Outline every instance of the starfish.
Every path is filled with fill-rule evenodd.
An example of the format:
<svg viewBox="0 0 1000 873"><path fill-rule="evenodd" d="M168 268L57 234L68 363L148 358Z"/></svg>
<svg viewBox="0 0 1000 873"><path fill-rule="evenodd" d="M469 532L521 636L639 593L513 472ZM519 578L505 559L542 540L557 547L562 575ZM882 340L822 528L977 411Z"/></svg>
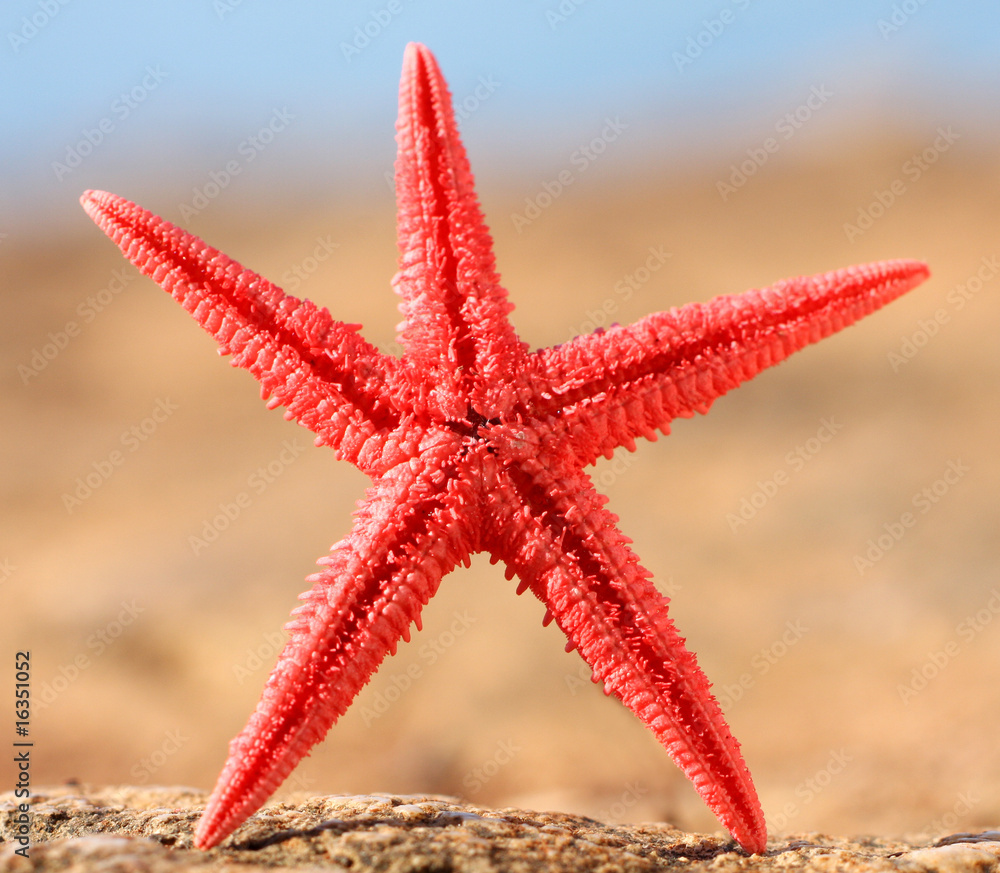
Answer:
<svg viewBox="0 0 1000 873"><path fill-rule="evenodd" d="M195 237L117 195L89 190L81 199L86 211L141 272L157 281L217 340L220 352L261 381L263 397L372 479L348 536L334 545L286 628L290 635L248 724L236 738L195 834L203 850L218 844L258 809L343 713L401 638L406 641L445 573L482 551L546 605L544 625L554 620L603 685L649 727L734 839L750 853L765 851L766 827L752 778L706 678L668 615L668 602L640 564L584 469L621 446L633 452L638 436L653 440L676 418L706 412L715 399L801 348L849 325L915 286L930 274L922 263L899 260L857 266L665 311L533 352L519 340L508 318L512 308L502 287L445 82L429 49L414 43L406 47L399 99L396 175L400 264L392 284L402 299L401 358L382 353L360 336L360 326L334 320L326 309L293 297Z"/></svg>

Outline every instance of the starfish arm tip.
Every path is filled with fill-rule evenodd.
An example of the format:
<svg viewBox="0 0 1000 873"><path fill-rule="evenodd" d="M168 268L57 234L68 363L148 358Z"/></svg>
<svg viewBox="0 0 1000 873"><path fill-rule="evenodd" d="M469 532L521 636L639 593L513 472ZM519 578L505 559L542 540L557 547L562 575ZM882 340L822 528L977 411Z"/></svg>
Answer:
<svg viewBox="0 0 1000 873"><path fill-rule="evenodd" d="M88 189L81 194L79 200L80 204L89 216L96 221L97 217L96 214L100 207L101 201L113 196L107 192L95 189Z"/></svg>

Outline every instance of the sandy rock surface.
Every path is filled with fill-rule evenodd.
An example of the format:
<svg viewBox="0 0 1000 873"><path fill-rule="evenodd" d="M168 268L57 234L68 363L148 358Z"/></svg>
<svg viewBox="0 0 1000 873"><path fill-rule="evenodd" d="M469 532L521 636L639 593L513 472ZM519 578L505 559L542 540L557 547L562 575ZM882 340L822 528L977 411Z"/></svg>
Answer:
<svg viewBox="0 0 1000 873"><path fill-rule="evenodd" d="M918 836L905 843L873 838L852 839L818 834L777 835L764 856L748 857L720 836L684 833L666 824L610 825L579 816L514 809L488 809L435 796L311 796L267 807L221 846L207 853L193 848L193 830L206 796L185 788L95 788L72 786L41 791L31 799L29 857L16 855L15 800L11 794L0 795L4 842L0 844L0 869L12 871L157 871L201 870L248 871L268 869L378 871L643 871L666 870L758 871L989 871L1000 870L1000 832Z"/></svg>

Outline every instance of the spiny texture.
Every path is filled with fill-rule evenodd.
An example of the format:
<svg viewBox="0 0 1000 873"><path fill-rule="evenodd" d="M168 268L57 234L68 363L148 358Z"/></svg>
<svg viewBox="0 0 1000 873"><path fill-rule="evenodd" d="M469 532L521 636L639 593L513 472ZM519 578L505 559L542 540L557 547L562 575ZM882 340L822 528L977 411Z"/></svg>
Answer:
<svg viewBox="0 0 1000 873"><path fill-rule="evenodd" d="M913 287L929 275L919 262L894 261L855 267L673 310L530 353L507 319L512 308L495 270L491 239L480 209L444 81L429 50L412 43L406 50L401 88L396 176L401 267L393 283L402 298L401 359L382 354L360 336L357 326L334 321L325 309L297 300L182 230L117 196L97 191L83 195L84 208L141 271L158 282L219 342L220 350L261 381L263 395L373 480L348 536L333 547L287 626L291 636L246 728L238 736L196 833L200 848L215 846L258 809L313 745L320 741L400 639L406 640L444 574L482 550L546 604L545 622L555 621L604 686L647 724L734 838L751 853L765 850L764 820L751 777L706 679L668 616L668 600L658 592L583 469L601 456L669 430L671 420L706 412L716 398L802 347L846 326Z"/></svg>

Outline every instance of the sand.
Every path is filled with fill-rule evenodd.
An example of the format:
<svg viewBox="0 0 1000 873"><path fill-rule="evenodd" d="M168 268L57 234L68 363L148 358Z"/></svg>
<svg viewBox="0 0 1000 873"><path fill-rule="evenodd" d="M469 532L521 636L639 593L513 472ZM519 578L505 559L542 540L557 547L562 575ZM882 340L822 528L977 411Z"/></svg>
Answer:
<svg viewBox="0 0 1000 873"><path fill-rule="evenodd" d="M10 845L0 846L0 864L12 873L73 869L151 873L199 869L251 871L279 868L300 871L449 871L464 873L547 871L551 873L641 873L671 870L710 870L716 873L837 870L846 873L989 873L1000 868L1000 831L956 834L930 841L925 835L910 841L844 838L811 832L773 841L764 855L748 856L726 838L682 832L666 824L612 825L584 817L507 808L486 808L444 797L367 795L300 798L268 807L224 844L205 853L192 847L192 827L205 796L180 788L77 788L42 793L31 806L33 844L19 857ZM0 814L9 815L10 795L0 796Z"/></svg>

